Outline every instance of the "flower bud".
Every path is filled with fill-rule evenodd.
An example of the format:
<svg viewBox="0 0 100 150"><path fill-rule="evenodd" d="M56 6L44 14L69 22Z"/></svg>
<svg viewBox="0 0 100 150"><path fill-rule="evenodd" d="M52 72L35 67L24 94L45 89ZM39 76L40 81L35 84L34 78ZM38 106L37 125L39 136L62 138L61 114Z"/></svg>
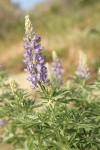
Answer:
<svg viewBox="0 0 100 150"><path fill-rule="evenodd" d="M17 91L17 86L16 82L12 79L10 79L9 83L10 81L10 85L12 92L12 93L16 93Z"/></svg>
<svg viewBox="0 0 100 150"><path fill-rule="evenodd" d="M52 56L54 62L57 58L58 60L58 56L55 50L54 52L53 50L52 55Z"/></svg>

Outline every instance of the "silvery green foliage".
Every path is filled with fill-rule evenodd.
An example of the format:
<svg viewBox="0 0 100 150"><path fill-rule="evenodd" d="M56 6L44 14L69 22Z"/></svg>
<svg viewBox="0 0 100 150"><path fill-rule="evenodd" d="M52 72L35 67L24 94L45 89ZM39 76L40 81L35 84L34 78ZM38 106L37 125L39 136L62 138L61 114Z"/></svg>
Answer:
<svg viewBox="0 0 100 150"><path fill-rule="evenodd" d="M5 90L9 96L3 94L3 100L7 99L5 103L0 105L0 112L2 112L0 115L1 120L5 118L7 121L3 127L4 131L1 137L2 142L7 143L11 143L14 145L14 149L29 150L59 150L88 150L90 149L95 150L99 150L100 146L100 76L98 76L97 79L89 84L85 82L82 86L81 82L71 81L70 85L68 81L67 84L63 85L54 89L52 83L47 86L42 85L39 91L40 96L39 100L30 99L28 93L20 88L15 84L16 89L12 94L10 89L8 94L8 86L9 85L5 86ZM0 77L4 83L4 75Z"/></svg>
<svg viewBox="0 0 100 150"><path fill-rule="evenodd" d="M8 72L3 69L3 67L1 67L0 70L0 103L4 102L4 103L10 99L11 97L12 99L10 87L8 81L9 76Z"/></svg>

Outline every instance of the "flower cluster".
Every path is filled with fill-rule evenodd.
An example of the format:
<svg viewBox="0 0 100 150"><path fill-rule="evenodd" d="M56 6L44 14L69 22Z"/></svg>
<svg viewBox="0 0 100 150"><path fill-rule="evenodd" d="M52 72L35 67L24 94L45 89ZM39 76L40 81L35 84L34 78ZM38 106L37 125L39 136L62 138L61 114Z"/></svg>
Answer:
<svg viewBox="0 0 100 150"><path fill-rule="evenodd" d="M39 83L45 83L49 81L48 79L47 81L47 69L44 64L45 62L45 56L43 56L41 52L44 48L40 43L41 42L41 38L35 35L37 34L34 32L33 31L32 25L30 21L29 16L26 16L25 19L25 24L26 34L26 38L24 38L24 42L25 42L24 48L26 51L25 55L24 53L24 57L25 59L23 61L26 65L28 67L23 70L26 71L30 73L29 77L27 78L32 84L30 85L31 89L33 89L37 87Z"/></svg>
<svg viewBox="0 0 100 150"><path fill-rule="evenodd" d="M53 59L52 68L51 67L52 73L53 78L57 80L57 81L61 80L62 76L62 67L61 62L58 57L56 52L54 50L52 54Z"/></svg>
<svg viewBox="0 0 100 150"><path fill-rule="evenodd" d="M77 68L77 73L76 71L77 75L79 75L81 78L86 79L89 77L90 73L89 68L87 64L87 57L82 53L84 52L80 51L80 55L78 56L80 56L79 61L79 66Z"/></svg>

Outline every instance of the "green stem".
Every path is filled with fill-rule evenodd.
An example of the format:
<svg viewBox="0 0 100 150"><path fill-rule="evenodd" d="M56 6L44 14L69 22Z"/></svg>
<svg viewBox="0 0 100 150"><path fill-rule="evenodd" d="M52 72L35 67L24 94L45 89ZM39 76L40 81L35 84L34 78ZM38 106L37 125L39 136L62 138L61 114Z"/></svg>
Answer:
<svg viewBox="0 0 100 150"><path fill-rule="evenodd" d="M84 78L82 82L83 88L85 86L86 82L86 80Z"/></svg>

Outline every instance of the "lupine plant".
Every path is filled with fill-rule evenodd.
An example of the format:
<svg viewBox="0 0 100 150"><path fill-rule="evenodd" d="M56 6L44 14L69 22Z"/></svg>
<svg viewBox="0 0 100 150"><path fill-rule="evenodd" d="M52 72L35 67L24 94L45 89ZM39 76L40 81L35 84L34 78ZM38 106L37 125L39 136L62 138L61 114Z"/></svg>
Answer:
<svg viewBox="0 0 100 150"><path fill-rule="evenodd" d="M65 81L60 84L54 83L54 78L59 82L62 78L62 67L60 61L54 51L53 54L54 58L53 59L53 63L50 68L52 68L48 76L48 68L45 64L45 58L42 53L43 47L40 43L41 39L36 34L33 30L31 22L28 15L26 16L25 21L26 38L24 38L25 45L24 46L25 49L24 60L26 67L25 71L28 71L30 75L29 74L28 80L31 81L31 86L32 92L37 92L33 90L36 88L38 89L37 93L38 93L37 99L34 99L34 96L30 96L29 92L25 90L20 88L18 84L14 80L10 80L10 84L8 84L7 79L6 73L2 70L0 70L0 118L0 128L3 129L3 133L0 136L0 141L3 143L7 143L12 144L15 150L100 150L100 71L92 82L91 75L87 63L87 59L83 52L80 52L80 59L78 67L75 76L72 80L65 82ZM48 79L49 75L53 75L53 78Z"/></svg>
<svg viewBox="0 0 100 150"><path fill-rule="evenodd" d="M52 69L52 75L55 80L59 82L61 80L62 76L62 65L60 59L58 57L56 52L54 50L52 53L53 60L52 65L51 71Z"/></svg>

